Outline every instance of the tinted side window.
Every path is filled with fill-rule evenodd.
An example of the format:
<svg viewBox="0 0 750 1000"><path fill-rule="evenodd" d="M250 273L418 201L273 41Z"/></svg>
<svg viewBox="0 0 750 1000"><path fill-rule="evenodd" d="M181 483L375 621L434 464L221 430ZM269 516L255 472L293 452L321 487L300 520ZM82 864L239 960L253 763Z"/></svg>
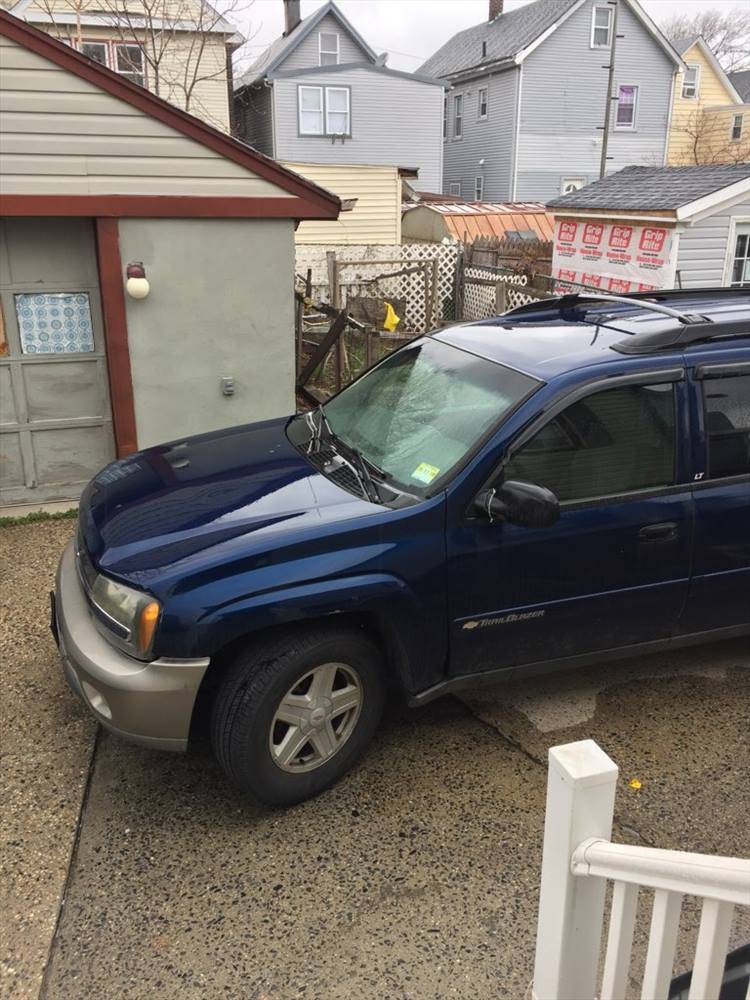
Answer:
<svg viewBox="0 0 750 1000"><path fill-rule="evenodd" d="M750 375L739 375L725 378L706 379L703 384L706 429L708 446L707 476L712 479L750 473Z"/></svg>
<svg viewBox="0 0 750 1000"><path fill-rule="evenodd" d="M645 386L623 386L601 391L574 403L546 425L512 457L505 469L504 479L525 481L548 487L561 501L582 500L672 484L674 479L675 433L674 386L670 383Z"/></svg>

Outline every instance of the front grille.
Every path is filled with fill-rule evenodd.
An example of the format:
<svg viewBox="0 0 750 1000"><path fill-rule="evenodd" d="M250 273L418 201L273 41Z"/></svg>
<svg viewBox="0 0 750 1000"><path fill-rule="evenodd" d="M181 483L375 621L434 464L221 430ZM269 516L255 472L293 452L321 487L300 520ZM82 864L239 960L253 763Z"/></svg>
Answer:
<svg viewBox="0 0 750 1000"><path fill-rule="evenodd" d="M363 496L363 489L357 477L348 465L342 464L338 454L332 447L323 445L318 452L310 453L305 457L329 479L348 491L358 496Z"/></svg>

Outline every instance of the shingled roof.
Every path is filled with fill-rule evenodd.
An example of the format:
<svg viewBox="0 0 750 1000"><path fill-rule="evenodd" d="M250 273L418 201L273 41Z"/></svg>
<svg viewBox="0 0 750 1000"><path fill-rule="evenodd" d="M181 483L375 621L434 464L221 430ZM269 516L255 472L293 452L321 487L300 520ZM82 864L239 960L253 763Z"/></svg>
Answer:
<svg viewBox="0 0 750 1000"><path fill-rule="evenodd" d="M730 73L728 75L730 81L740 96L743 102L750 103L750 70L743 70Z"/></svg>
<svg viewBox="0 0 750 1000"><path fill-rule="evenodd" d="M663 167L630 166L578 190L549 201L546 207L558 209L664 210L674 210L731 185L750 176L750 163L733 164Z"/></svg>
<svg viewBox="0 0 750 1000"><path fill-rule="evenodd" d="M578 0L536 0L526 6L504 13L493 20L476 25L457 33L424 63L417 71L432 76L449 77L468 70L511 59L553 25L560 17L577 4ZM487 57L481 56L482 42L486 42Z"/></svg>

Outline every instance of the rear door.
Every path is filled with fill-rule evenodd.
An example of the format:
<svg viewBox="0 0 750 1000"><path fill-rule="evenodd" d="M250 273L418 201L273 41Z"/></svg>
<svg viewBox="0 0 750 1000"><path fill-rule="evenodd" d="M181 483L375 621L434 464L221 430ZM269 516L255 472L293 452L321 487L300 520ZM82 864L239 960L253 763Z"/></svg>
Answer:
<svg viewBox="0 0 750 1000"><path fill-rule="evenodd" d="M746 353L725 349L703 352L688 370L694 440L695 551L693 574L682 629L688 632L750 624L750 364Z"/></svg>
<svg viewBox="0 0 750 1000"><path fill-rule="evenodd" d="M692 524L692 496L685 472L687 416L682 368L609 379L579 388L511 444L511 456L495 480L521 480L550 488L561 501L561 517L552 528L533 529L466 515L449 534L449 584L452 626L451 641L453 673L472 673L551 660L663 638L674 633L687 596Z"/></svg>

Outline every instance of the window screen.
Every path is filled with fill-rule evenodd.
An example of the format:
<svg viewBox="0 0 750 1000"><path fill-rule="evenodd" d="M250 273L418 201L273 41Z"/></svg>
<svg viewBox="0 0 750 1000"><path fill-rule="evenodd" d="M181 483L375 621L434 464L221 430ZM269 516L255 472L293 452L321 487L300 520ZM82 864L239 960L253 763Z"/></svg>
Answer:
<svg viewBox="0 0 750 1000"><path fill-rule="evenodd" d="M673 387L671 383L646 386L622 386L595 393L573 404L546 425L512 457L505 468L504 480L519 480L547 487L562 501L582 500L672 484L674 480L675 427Z"/></svg>
<svg viewBox="0 0 750 1000"><path fill-rule="evenodd" d="M714 479L750 473L750 374L724 378L706 379L703 384L708 455L707 467L709 479Z"/></svg>

